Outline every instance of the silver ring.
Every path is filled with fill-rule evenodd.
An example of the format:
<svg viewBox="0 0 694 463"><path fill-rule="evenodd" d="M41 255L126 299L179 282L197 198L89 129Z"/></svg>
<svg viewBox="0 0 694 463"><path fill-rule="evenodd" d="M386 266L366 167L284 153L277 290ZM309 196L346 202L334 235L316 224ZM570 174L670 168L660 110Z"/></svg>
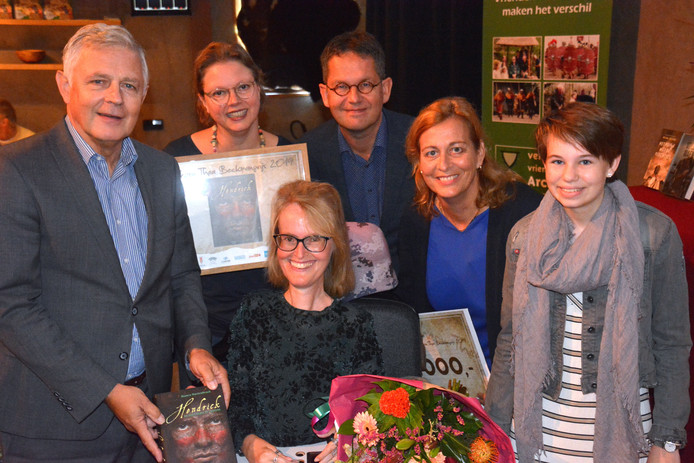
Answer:
<svg viewBox="0 0 694 463"><path fill-rule="evenodd" d="M277 463L278 454L277 456L276 454L273 460L273 463Z"/></svg>

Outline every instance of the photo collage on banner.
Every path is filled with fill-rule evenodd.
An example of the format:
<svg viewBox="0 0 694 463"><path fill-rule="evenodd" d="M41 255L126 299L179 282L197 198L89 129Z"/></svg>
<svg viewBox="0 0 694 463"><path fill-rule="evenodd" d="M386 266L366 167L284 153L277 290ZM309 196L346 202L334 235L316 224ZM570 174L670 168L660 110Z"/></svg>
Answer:
<svg viewBox="0 0 694 463"><path fill-rule="evenodd" d="M529 0L521 6L512 2L485 2L483 52L483 97L482 119L496 160L520 174L528 184L541 192L545 193L544 167L534 147L533 133L541 118L553 110L561 108L574 101L583 101L606 105L607 72L612 2L581 2L561 0Z"/></svg>

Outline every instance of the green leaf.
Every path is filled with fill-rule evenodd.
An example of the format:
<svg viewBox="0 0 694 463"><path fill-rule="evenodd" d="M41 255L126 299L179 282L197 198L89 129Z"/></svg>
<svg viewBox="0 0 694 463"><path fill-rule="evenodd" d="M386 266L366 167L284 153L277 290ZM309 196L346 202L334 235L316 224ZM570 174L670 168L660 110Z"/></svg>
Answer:
<svg viewBox="0 0 694 463"><path fill-rule="evenodd" d="M406 439L402 439L396 443L396 448L399 450L403 450L401 451L407 450L413 446L415 442L414 440L405 438Z"/></svg>
<svg viewBox="0 0 694 463"><path fill-rule="evenodd" d="M397 422L396 418L389 415L386 415L381 413L382 417L378 419L377 419L379 430L380 432L384 432L394 426Z"/></svg>
<svg viewBox="0 0 694 463"><path fill-rule="evenodd" d="M374 391L370 392L358 399L366 402L371 405L378 404L379 401L381 396L381 393L373 392Z"/></svg>
<svg viewBox="0 0 694 463"><path fill-rule="evenodd" d="M384 391L391 391L399 388L403 388L412 398L412 395L418 392L418 389L414 387L394 381L390 380L383 380L375 383Z"/></svg>
<svg viewBox="0 0 694 463"><path fill-rule="evenodd" d="M350 419L343 422L338 431L338 434L343 435L353 435L355 434L353 425L354 421L353 419Z"/></svg>
<svg viewBox="0 0 694 463"><path fill-rule="evenodd" d="M402 421L404 422L405 426L411 429L418 429L422 427L423 415L421 410L417 407L411 407L410 410L406 416Z"/></svg>
<svg viewBox="0 0 694 463"><path fill-rule="evenodd" d="M435 403L434 397L433 390L429 389L427 390L423 390L418 393L416 397L417 401L421 406L423 410L429 411L430 409L433 411L434 406L431 405Z"/></svg>
<svg viewBox="0 0 694 463"><path fill-rule="evenodd" d="M459 439L449 434L446 434L441 441L440 444L441 451L447 456L455 459L458 461L463 461L463 459L467 457L467 453L469 452L469 448Z"/></svg>

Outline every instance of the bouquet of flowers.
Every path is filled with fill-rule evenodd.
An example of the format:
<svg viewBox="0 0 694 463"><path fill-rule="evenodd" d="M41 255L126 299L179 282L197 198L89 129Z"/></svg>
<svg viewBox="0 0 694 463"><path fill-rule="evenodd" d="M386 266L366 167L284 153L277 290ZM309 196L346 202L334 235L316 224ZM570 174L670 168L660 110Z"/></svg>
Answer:
<svg viewBox="0 0 694 463"><path fill-rule="evenodd" d="M485 414L478 401L452 391L442 389L416 381L365 375L340 376L333 381L330 399L331 413L338 424L339 449L338 460L345 463L448 463L455 462L478 463L500 463L513 461L513 452L507 435Z"/></svg>

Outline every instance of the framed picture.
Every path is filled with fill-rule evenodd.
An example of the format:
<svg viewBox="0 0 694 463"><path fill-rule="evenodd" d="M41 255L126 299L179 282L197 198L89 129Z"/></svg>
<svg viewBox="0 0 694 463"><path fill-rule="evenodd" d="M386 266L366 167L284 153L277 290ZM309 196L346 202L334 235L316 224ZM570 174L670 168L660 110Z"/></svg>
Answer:
<svg viewBox="0 0 694 463"><path fill-rule="evenodd" d="M267 243L270 227L271 202L277 190L282 184L299 179L310 180L306 144L297 144L277 147L212 154L178 157L192 231L201 272L205 275L265 266L268 255Z"/></svg>
<svg viewBox="0 0 694 463"><path fill-rule="evenodd" d="M189 0L132 0L132 13L134 16L143 15L191 15L190 9Z"/></svg>
<svg viewBox="0 0 694 463"><path fill-rule="evenodd" d="M483 397L486 391L489 374L489 370L468 310L466 308L420 314L420 329L426 354L425 367L422 375L425 380L442 387L449 387L449 381L458 381L470 397Z"/></svg>

